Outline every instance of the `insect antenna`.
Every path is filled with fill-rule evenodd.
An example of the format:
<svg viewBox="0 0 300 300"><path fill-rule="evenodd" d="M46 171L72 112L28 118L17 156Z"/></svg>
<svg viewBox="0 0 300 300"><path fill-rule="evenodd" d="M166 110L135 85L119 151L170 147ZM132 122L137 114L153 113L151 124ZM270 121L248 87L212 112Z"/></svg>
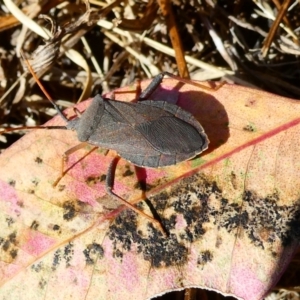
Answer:
<svg viewBox="0 0 300 300"><path fill-rule="evenodd" d="M57 112L62 118L67 124L69 121L56 104L52 99L41 83L39 79L36 75L34 71L28 61L24 55L24 54L21 50L21 55L28 69L32 75L42 91L46 97L50 102L56 110ZM0 130L0 134L16 131L34 129L60 129L67 130L67 126L47 126L43 125L41 126L22 126L14 128L4 128L1 132Z"/></svg>
<svg viewBox="0 0 300 300"><path fill-rule="evenodd" d="M59 108L48 93L45 89L41 83L39 79L36 75L34 71L28 61L26 57L25 57L23 52L21 50L21 55L28 69L44 94L56 110L60 116L61 116L64 121L68 122L69 120L67 119Z"/></svg>

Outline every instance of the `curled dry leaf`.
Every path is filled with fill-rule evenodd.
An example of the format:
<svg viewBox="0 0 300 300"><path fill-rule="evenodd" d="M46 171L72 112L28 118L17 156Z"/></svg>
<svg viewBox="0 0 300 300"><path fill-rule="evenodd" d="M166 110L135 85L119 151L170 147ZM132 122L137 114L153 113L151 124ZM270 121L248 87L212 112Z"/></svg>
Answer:
<svg viewBox="0 0 300 300"><path fill-rule="evenodd" d="M147 299L165 292L186 287L200 287L246 299L261 299L277 281L283 272L299 244L300 152L298 145L300 134L300 106L297 102L255 90L227 85L217 91L208 93L187 84L182 85L172 80L165 80L162 86L151 98L173 101L194 114L204 127L210 140L210 148L196 159L167 168L138 170L137 176L133 166L121 159L118 166L115 183L115 193L129 199L140 199L142 194L137 187L137 178L144 178L147 184L149 200L170 234L166 237L146 220L115 202L105 193L104 176L113 154L106 156L101 148L76 164L62 180L56 189L51 185L59 175L62 153L78 143L75 132L52 130L40 130L30 133L2 154L0 158L0 242L1 298L15 299ZM134 97L134 86L115 95L126 102ZM69 157L69 166L78 161L84 154L81 150ZM151 214L146 202L140 202L139 207ZM56 116L49 124L62 124L60 118ZM88 105L88 101L78 106L81 111Z"/></svg>
<svg viewBox="0 0 300 300"><path fill-rule="evenodd" d="M80 30L81 27L85 25L88 26L92 26L94 21L90 20L91 11L90 6L88 1L84 1L86 8L86 12L79 18L75 22L71 22L61 26L57 26L56 22L53 19L46 15L40 15L39 17L48 21L51 25L51 37L45 41L45 44L41 45L33 52L31 56L28 60L31 66L35 73L44 72L50 68L56 62L59 55L61 55L60 50L61 44L64 38L69 34L73 34ZM26 64L23 64L24 69L27 70ZM66 49L63 50L66 51Z"/></svg>
<svg viewBox="0 0 300 300"><path fill-rule="evenodd" d="M47 41L45 41L45 44L38 46L36 50L32 53L31 57L28 60L33 70L37 73L39 72L48 70L56 61L59 55L59 51L61 43L62 36L62 32L59 28L58 31L55 32L54 36ZM24 69L28 71L27 68L26 64L23 64Z"/></svg>

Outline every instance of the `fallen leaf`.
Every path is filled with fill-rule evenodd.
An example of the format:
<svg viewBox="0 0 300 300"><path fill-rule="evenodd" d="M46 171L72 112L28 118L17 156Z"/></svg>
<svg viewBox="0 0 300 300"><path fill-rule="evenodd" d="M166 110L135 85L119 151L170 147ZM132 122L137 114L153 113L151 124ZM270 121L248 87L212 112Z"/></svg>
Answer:
<svg viewBox="0 0 300 300"><path fill-rule="evenodd" d="M114 187L117 194L136 203L144 197L138 186L138 179L146 179L149 201L169 233L167 238L148 220L125 208L106 194L104 185L107 168L115 153L105 154L104 149L99 149L80 161L87 149L78 151L69 157L68 167L73 166L54 189L52 185L60 174L62 153L77 144L76 133L62 130L37 130L28 134L0 155L0 280L1 284L0 297L7 299L145 299L187 287L198 287L249 300L262 298L279 279L299 245L300 155L300 107L298 102L259 91L236 86L226 85L216 91L208 92L187 84L182 85L173 80L166 80L151 98L174 102L194 114L203 126L210 140L209 149L197 158L171 167L156 169L135 169L131 164L121 159L118 165ZM132 100L134 86L116 93L117 99ZM138 206L151 216L151 210L143 200ZM57 116L48 125L59 125L64 123ZM77 107L83 111L89 104L88 100ZM69 109L68 116L75 114Z"/></svg>

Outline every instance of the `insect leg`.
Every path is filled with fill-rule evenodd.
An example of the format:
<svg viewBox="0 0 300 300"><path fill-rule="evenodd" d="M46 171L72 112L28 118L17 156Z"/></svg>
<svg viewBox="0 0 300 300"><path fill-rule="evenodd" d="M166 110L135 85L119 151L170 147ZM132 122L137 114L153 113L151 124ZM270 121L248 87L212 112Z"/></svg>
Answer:
<svg viewBox="0 0 300 300"><path fill-rule="evenodd" d="M150 95L154 92L161 83L164 77L167 73L166 72L162 72L154 77L150 83L140 95L138 99L138 101L144 100L148 99Z"/></svg>
<svg viewBox="0 0 300 300"><path fill-rule="evenodd" d="M64 169L68 159L69 155L86 146L89 143L83 142L67 150L62 156L61 166L61 170L60 175L53 184L53 187L57 186L57 185L62 178L78 163L91 153L99 147L94 147L89 151L82 157L71 166L65 170Z"/></svg>
<svg viewBox="0 0 300 300"><path fill-rule="evenodd" d="M119 159L118 157L114 159L113 159L109 166L106 176L106 189L107 193L117 200L122 202L123 204L137 213L146 218L157 226L162 233L166 236L166 233L161 224L161 223L152 217L146 214L127 201L116 194L113 191L114 180L116 165Z"/></svg>
<svg viewBox="0 0 300 300"><path fill-rule="evenodd" d="M189 79L179 77L168 72L162 72L154 77L150 83L140 95L138 99L138 101L140 101L148 99L150 95L154 92L161 83L164 77L167 76L171 78L175 79L180 82L198 87L199 87L206 90L211 90L215 91L222 87L225 83L226 82L221 82L218 86L210 87L203 85L198 82L193 81Z"/></svg>

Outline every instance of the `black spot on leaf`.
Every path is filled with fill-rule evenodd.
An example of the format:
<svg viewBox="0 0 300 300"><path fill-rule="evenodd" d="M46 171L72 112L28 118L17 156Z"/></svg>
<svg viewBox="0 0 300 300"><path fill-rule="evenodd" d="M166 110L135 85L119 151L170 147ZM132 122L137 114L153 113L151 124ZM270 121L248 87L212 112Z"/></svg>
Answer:
<svg viewBox="0 0 300 300"><path fill-rule="evenodd" d="M137 218L142 218L129 210L123 211L110 226L108 235L114 246L113 256L121 260L125 253L135 249L142 254L145 260L150 262L152 267L157 268L184 264L188 259L190 244L202 240L209 230L214 230L216 236L215 247L220 247L223 243L223 236L218 231L225 230L235 238L240 238L238 234L243 233L243 238L247 238L251 244L262 249L271 249L272 244L276 242L286 246L296 242L300 239L300 199L289 206L285 205L279 205L280 201L276 192L264 198L259 197L252 190L244 191L239 200L232 203L224 196L221 188L207 177L198 174L183 180L157 195L149 199L156 211L160 216L163 225L169 234L167 238L152 224L148 223L147 234L139 229ZM198 260L202 265L214 260L214 249L208 249L199 254ZM178 221L181 225L178 229Z"/></svg>
<svg viewBox="0 0 300 300"><path fill-rule="evenodd" d="M87 264L89 265L93 265L97 259L99 259L103 258L104 252L104 251L103 247L99 244L94 242L94 243L87 245L86 249L83 251L86 261Z"/></svg>

